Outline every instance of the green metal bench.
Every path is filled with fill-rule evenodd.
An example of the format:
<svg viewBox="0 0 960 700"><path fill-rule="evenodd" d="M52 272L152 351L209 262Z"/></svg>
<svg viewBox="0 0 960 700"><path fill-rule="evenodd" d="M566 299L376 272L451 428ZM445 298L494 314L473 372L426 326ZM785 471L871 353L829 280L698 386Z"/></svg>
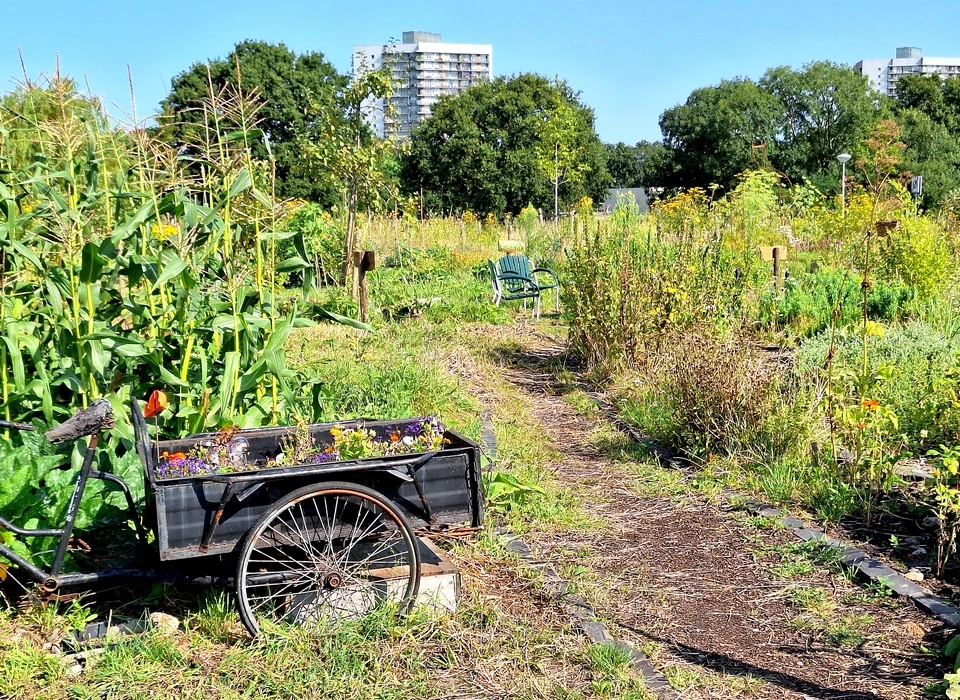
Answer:
<svg viewBox="0 0 960 700"><path fill-rule="evenodd" d="M559 279L554 272L546 268L533 268L527 256L511 254L501 257L496 263L488 261L493 287L493 302L498 305L505 300L523 299L526 309L526 299L534 299L534 314L537 319L540 315L542 292L555 288L555 308L559 313ZM539 275L548 275L551 279L540 282Z"/></svg>

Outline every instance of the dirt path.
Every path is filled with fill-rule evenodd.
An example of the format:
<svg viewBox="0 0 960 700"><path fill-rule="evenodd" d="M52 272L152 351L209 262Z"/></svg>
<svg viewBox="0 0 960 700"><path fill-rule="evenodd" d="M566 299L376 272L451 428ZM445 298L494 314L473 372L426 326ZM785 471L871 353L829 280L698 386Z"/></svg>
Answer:
<svg viewBox="0 0 960 700"><path fill-rule="evenodd" d="M531 533L524 537L539 556L553 560L619 636L644 651L685 698L845 698L862 700L919 698L924 686L943 677L929 657L918 652L920 643L940 643L935 623L907 602L848 579L823 565L829 553L801 549L791 536L711 502L700 492L679 482L675 472L617 454L617 440L603 417L578 412L557 388L553 367L562 348L530 344L529 335L521 348L500 355L504 374L529 401L531 412L564 457L555 465L556 476L602 524L596 529L563 533Z"/></svg>

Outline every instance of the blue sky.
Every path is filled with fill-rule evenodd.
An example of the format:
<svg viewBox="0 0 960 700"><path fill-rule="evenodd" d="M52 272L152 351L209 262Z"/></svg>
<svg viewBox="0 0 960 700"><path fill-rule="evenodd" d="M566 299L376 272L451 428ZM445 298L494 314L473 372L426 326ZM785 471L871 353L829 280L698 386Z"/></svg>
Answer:
<svg viewBox="0 0 960 700"><path fill-rule="evenodd" d="M616 0L528 2L521 0L475 0L471 2L279 0L267 3L244 0L168 0L164 2L51 0L37 3L1 1L5 29L0 56L0 87L10 90L22 76L17 48L21 49L29 76L53 71L58 53L62 72L90 85L92 92L104 98L113 113L130 110L126 64L132 69L140 118L153 112L169 88L170 79L195 62L226 55L236 42L248 38L284 43L297 52L320 51L341 71L348 72L352 45L385 42L411 29L441 33L446 42L493 43L495 75L530 71L566 79L596 111L598 133L607 142L659 139L658 116L665 109L685 100L691 90L737 76L758 77L769 67L825 59L851 64L863 58L892 57L896 46L919 46L927 56L960 56L960 0L928 0L912 3L901 0L784 2L780 0Z"/></svg>

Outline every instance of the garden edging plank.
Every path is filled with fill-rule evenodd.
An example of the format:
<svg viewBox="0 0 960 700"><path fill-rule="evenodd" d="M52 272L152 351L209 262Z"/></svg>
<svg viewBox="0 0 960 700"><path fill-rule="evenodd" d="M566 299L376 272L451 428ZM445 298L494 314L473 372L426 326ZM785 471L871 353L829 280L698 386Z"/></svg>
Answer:
<svg viewBox="0 0 960 700"><path fill-rule="evenodd" d="M782 510L754 502L748 502L746 507L752 513L759 516L777 518L780 525L794 533L801 540L823 542L838 549L843 563L856 569L871 580L884 582L899 595L910 598L925 612L935 617L948 626L960 629L960 609L948 603L928 590L907 579L900 573L860 549L833 538L818 530L791 516L784 516Z"/></svg>

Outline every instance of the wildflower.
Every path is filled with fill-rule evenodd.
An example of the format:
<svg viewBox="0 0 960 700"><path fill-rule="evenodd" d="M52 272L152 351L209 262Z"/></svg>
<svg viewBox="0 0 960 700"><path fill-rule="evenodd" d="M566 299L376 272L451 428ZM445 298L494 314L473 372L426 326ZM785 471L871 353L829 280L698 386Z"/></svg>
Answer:
<svg viewBox="0 0 960 700"><path fill-rule="evenodd" d="M872 399L863 399L861 402L861 406L867 410L876 410L879 405L879 401Z"/></svg>
<svg viewBox="0 0 960 700"><path fill-rule="evenodd" d="M860 421L859 423L858 421L857 427L860 429L865 429L866 427L866 423L862 421Z"/></svg>

